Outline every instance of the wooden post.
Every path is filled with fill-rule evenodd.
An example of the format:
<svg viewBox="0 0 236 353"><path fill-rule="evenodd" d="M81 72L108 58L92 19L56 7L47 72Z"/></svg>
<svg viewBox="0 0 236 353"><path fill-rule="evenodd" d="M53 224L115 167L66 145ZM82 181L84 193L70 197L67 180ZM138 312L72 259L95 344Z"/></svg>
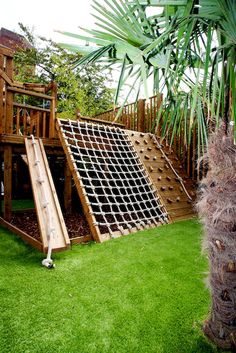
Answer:
<svg viewBox="0 0 236 353"><path fill-rule="evenodd" d="M8 134L12 134L13 132L13 92L9 91L7 88L7 83L6 85L6 93L5 91L6 97L6 115L5 128L5 132ZM6 73L8 77L12 80L13 76L13 58L11 57L7 57L6 62Z"/></svg>
<svg viewBox="0 0 236 353"><path fill-rule="evenodd" d="M138 124L138 131L143 132L145 132L145 99L139 99L137 104L137 108Z"/></svg>
<svg viewBox="0 0 236 353"><path fill-rule="evenodd" d="M6 146L4 150L4 218L6 221L10 221L12 212L12 147L10 146Z"/></svg>
<svg viewBox="0 0 236 353"><path fill-rule="evenodd" d="M158 114L162 104L163 98L163 94L158 93L157 96L157 98L155 106L155 119L157 118L157 114ZM161 129L162 121L162 117L159 122L159 125L157 131L157 135L161 136ZM156 122L155 124L155 130L156 128Z"/></svg>
<svg viewBox="0 0 236 353"><path fill-rule="evenodd" d="M64 183L64 206L66 211L70 213L71 212L72 204L72 176L67 162L65 162L64 175L65 178Z"/></svg>
<svg viewBox="0 0 236 353"><path fill-rule="evenodd" d="M52 82L51 84L52 88L52 93L53 99L51 100L50 111L50 116L49 133L49 138L54 138L55 136L55 127L56 111L57 93L57 87L56 83Z"/></svg>
<svg viewBox="0 0 236 353"><path fill-rule="evenodd" d="M3 175L2 165L3 161L3 156L1 152L0 157L0 214L2 218L3 212L3 198L2 191Z"/></svg>
<svg viewBox="0 0 236 353"><path fill-rule="evenodd" d="M0 134L4 133L3 132L4 112L4 97L3 93L4 89L4 80L3 80L0 75ZM0 55L0 68L3 72L4 68L4 57L1 53Z"/></svg>

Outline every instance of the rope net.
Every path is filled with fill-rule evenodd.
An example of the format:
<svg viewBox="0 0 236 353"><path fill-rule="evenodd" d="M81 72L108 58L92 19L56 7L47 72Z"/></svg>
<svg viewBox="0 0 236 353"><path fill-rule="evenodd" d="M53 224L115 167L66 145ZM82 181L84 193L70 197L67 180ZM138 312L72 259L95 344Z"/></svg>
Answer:
<svg viewBox="0 0 236 353"><path fill-rule="evenodd" d="M92 210L91 213L95 219L94 225L98 226L101 234L108 233L112 236L114 232L118 231L122 234L134 228L139 229L147 228L161 223L168 222L167 214L158 197L147 172L134 149L131 141L126 133L121 129L108 126L91 124L85 122L65 121L60 120L60 127L67 149L73 160L83 193L87 196Z"/></svg>

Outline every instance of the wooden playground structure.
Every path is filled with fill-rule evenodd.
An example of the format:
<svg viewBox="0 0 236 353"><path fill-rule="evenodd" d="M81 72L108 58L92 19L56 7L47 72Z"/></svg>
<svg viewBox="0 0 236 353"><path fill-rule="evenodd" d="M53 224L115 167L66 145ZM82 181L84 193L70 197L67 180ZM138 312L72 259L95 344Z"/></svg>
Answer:
<svg viewBox="0 0 236 353"><path fill-rule="evenodd" d="M18 235L27 242L41 251L46 252L50 246L55 251L68 248L70 244L94 240L99 242L143 229L177 220L189 218L194 215L192 205L195 195L195 181L188 177L176 152L156 136L148 132L148 122L145 122L143 115L139 117L139 123L121 122L115 124L100 118L83 118L79 121L61 120L56 118L57 91L55 83L44 85L14 82L13 77L13 54L9 49L0 46L0 182L4 187L4 195L1 195L1 214L0 223ZM40 235L39 239L16 226L12 221L12 202L17 181L22 174L22 160L29 173ZM70 237L64 219L64 212L71 212L73 208L73 185L77 192L83 215L89 226L89 234ZM53 177L55 163L59 160L62 174L59 187ZM17 186L24 191L24 183ZM154 108L158 110L158 97Z"/></svg>

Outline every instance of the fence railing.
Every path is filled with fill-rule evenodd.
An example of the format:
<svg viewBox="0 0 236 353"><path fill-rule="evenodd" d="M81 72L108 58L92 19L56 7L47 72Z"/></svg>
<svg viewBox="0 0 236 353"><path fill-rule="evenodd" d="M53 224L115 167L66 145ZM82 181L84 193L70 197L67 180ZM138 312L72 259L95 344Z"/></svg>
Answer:
<svg viewBox="0 0 236 353"><path fill-rule="evenodd" d="M37 137L51 138L55 137L55 121L56 99L56 84L52 83L48 85L24 83L15 82L13 79L13 52L7 48L0 46L0 134L12 134L20 136L27 136L33 134Z"/></svg>
<svg viewBox="0 0 236 353"><path fill-rule="evenodd" d="M116 122L121 124L127 129L143 132L151 132L154 127L154 121L156 117L157 111L159 110L162 100L162 95L156 95L151 97L147 100L141 99L136 102L125 105L120 113L118 119L117 117L118 111L119 113L120 108L115 108L117 109L107 111L103 113L96 115L96 119L107 121Z"/></svg>

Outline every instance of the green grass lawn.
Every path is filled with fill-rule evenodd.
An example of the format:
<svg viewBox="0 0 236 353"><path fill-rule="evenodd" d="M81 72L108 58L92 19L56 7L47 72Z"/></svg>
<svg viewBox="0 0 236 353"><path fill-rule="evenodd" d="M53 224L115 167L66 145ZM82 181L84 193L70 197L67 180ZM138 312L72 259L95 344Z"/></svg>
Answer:
<svg viewBox="0 0 236 353"><path fill-rule="evenodd" d="M26 209L33 209L34 207L34 201L31 199L28 199L24 200L12 200L12 207L13 211L20 211ZM4 204L4 203L2 200L2 209Z"/></svg>
<svg viewBox="0 0 236 353"><path fill-rule="evenodd" d="M205 338L201 332L201 324L207 316L210 303L209 294L204 284L207 268L207 261L201 253L201 226L195 221L184 221L138 233L100 244L76 245L71 251L55 254L56 270L49 270L40 266L43 255L29 247L10 233L0 227L0 353L6 353L170 353L212 353L217 351Z"/></svg>

